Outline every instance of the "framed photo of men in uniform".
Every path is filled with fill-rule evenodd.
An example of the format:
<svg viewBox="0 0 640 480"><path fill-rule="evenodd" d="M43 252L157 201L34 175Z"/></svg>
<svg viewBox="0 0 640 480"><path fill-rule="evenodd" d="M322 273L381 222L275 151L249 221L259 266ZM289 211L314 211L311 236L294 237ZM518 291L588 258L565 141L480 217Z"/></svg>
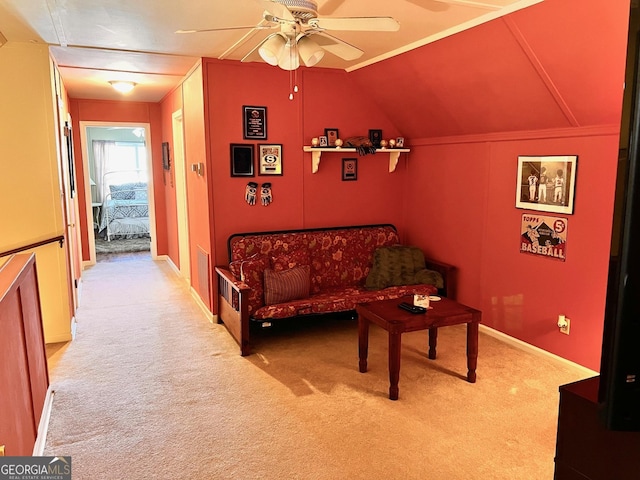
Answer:
<svg viewBox="0 0 640 480"><path fill-rule="evenodd" d="M577 163L577 154L567 156L518 156L518 165L516 199L516 208L566 214L573 214Z"/></svg>

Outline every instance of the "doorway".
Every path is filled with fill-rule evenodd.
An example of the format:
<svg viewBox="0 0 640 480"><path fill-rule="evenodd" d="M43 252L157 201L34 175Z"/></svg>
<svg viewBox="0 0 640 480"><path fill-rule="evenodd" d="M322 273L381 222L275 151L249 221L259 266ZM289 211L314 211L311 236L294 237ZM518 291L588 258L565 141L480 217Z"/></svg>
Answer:
<svg viewBox="0 0 640 480"><path fill-rule="evenodd" d="M97 260L138 252L150 252L153 258L157 257L155 239L155 217L153 197L153 175L151 157L149 124L141 124L80 122L87 205L88 242L90 258L89 265L95 264Z"/></svg>

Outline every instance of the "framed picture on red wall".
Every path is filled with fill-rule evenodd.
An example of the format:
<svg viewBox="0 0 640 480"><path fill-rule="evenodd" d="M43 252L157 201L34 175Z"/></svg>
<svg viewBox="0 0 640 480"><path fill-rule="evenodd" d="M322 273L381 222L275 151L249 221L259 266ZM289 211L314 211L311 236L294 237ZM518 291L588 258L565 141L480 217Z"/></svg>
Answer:
<svg viewBox="0 0 640 480"><path fill-rule="evenodd" d="M539 211L566 214L573 214L574 206L577 160L577 155L553 156L519 156L518 161L516 199L516 208L520 208Z"/></svg>
<svg viewBox="0 0 640 480"><path fill-rule="evenodd" d="M258 160L259 164L259 175L283 175L282 162L282 144L271 144L269 145L261 144L258 146L259 152Z"/></svg>
<svg viewBox="0 0 640 480"><path fill-rule="evenodd" d="M243 138L246 140L267 140L267 107L261 106L243 106Z"/></svg>

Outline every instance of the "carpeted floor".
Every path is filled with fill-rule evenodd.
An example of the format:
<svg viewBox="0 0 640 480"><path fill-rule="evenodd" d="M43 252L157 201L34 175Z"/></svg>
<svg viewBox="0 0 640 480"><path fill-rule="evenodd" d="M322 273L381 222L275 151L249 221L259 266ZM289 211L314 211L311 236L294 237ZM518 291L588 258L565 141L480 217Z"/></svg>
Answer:
<svg viewBox="0 0 640 480"><path fill-rule="evenodd" d="M110 241L98 237L95 240L95 244L96 254L124 253L135 252L150 251L150 237L143 237L127 239L125 238L114 238Z"/></svg>
<svg viewBox="0 0 640 480"><path fill-rule="evenodd" d="M244 358L223 325L209 323L194 302L186 286L168 265L141 255L119 262L99 263L85 272L76 340L62 347L50 348L50 375L55 394L44 455L72 455L74 480L115 479L280 479L552 480L553 474L559 385L586 377L584 370L556 360L517 349L481 332L477 384L466 383L465 326L440 329L437 361L426 359L426 332L404 334L399 401L388 400L387 334L375 326L370 331L369 372L358 373L357 323L352 320L326 318L256 331L255 354Z"/></svg>

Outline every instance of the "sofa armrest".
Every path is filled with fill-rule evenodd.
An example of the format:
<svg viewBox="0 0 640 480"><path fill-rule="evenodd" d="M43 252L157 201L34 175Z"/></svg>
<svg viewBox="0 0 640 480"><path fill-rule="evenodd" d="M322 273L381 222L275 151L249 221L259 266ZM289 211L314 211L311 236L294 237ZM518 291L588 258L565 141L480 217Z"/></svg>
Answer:
<svg viewBox="0 0 640 480"><path fill-rule="evenodd" d="M425 268L439 272L442 276L444 281L444 287L438 290L440 294L455 301L457 293L457 270L455 266L429 258L425 258Z"/></svg>
<svg viewBox="0 0 640 480"><path fill-rule="evenodd" d="M245 356L250 353L249 338L249 325L248 296L250 289L247 285L240 281L225 267L214 267L218 280L219 303L218 314L218 318L227 328L239 345L241 350L241 355Z"/></svg>

